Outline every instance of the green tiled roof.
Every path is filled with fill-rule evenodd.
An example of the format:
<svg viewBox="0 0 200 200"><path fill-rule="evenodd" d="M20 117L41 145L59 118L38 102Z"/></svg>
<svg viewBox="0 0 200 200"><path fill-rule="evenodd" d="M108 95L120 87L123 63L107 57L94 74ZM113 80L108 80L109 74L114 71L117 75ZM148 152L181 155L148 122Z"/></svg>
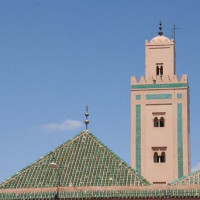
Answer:
<svg viewBox="0 0 200 200"><path fill-rule="evenodd" d="M169 183L169 185L199 185L200 187L200 170L193 172L187 175L180 178Z"/></svg>
<svg viewBox="0 0 200 200"><path fill-rule="evenodd" d="M150 183L135 171L129 166L121 159L89 132L85 131L80 134L74 138L63 144L53 151L41 158L37 161L29 166L23 169L19 172L7 180L0 184L0 189L21 188L45 188L54 187L58 186L59 180L59 173L60 175L60 186L65 187L74 186L72 187L89 186L141 186L150 185ZM51 162L55 162L58 166L58 170L50 168L49 165Z"/></svg>

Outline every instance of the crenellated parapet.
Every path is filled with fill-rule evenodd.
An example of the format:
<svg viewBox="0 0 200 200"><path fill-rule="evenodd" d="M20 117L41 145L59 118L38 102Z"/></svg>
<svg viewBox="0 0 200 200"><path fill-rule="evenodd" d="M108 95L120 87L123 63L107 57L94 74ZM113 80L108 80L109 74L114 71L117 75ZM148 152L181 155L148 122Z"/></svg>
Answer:
<svg viewBox="0 0 200 200"><path fill-rule="evenodd" d="M182 83L186 83L186 84L188 83L188 79L186 74L185 74L179 79L177 75L172 76L166 75L168 76L153 76L149 77L141 76L140 80L138 80L136 76L132 76L131 79L131 85L136 85L153 84L165 84Z"/></svg>

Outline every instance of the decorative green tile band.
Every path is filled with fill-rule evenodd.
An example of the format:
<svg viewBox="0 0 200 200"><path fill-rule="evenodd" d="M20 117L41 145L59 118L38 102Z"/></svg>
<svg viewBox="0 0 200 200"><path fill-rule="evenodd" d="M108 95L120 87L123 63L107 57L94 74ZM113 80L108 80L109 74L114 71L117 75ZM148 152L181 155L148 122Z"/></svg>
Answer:
<svg viewBox="0 0 200 200"><path fill-rule="evenodd" d="M179 103L177 105L177 124L178 140L178 178L182 177L183 175L183 143L182 128L182 105L183 104Z"/></svg>
<svg viewBox="0 0 200 200"><path fill-rule="evenodd" d="M182 94L180 93L178 93L177 96L178 99L182 99Z"/></svg>
<svg viewBox="0 0 200 200"><path fill-rule="evenodd" d="M139 174L141 174L141 105L136 105L136 169Z"/></svg>
<svg viewBox="0 0 200 200"><path fill-rule="evenodd" d="M136 95L136 100L140 100L141 99L141 95Z"/></svg>
<svg viewBox="0 0 200 200"><path fill-rule="evenodd" d="M99 200L104 199L108 200L109 199L198 199L200 196L200 190L199 188L195 189L190 188L186 189L179 188L177 189L173 188L163 189L158 188L152 189L146 189L144 186L143 189L129 189L131 190L124 189L120 189L114 190L116 189L102 190L89 190L83 191L79 189L75 191L60 191L59 194L59 198L62 199L77 199L75 200L82 199L95 199ZM31 191L29 192L19 192L13 193L15 192L0 193L0 200L14 200L21 199L32 200L41 199L39 200L55 199L56 192L54 191L38 192Z"/></svg>
<svg viewBox="0 0 200 200"><path fill-rule="evenodd" d="M157 99L172 99L172 94L153 94L151 95L146 95L146 99L148 100Z"/></svg>
<svg viewBox="0 0 200 200"><path fill-rule="evenodd" d="M188 87L188 84L186 83L174 83L172 84L143 84L135 85L131 85L131 89L141 89L156 88L181 88Z"/></svg>

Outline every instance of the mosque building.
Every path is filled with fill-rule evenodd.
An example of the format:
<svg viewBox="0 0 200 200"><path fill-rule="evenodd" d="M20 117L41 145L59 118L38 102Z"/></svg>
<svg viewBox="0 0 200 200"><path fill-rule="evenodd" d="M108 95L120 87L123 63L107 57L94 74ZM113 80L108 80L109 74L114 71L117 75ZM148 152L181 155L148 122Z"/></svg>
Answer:
<svg viewBox="0 0 200 200"><path fill-rule="evenodd" d="M138 80L134 75L131 79L131 167L129 165L94 136L87 128L89 114L86 110L86 129L78 135L61 145L38 160L20 171L0 184L0 200L47 200L60 199L64 200L71 199L147 199L200 199L200 170L191 173L190 142L190 118L189 95L189 86L187 75L183 75L180 80L176 73L176 61L175 40L163 36L162 25L160 22L160 29L157 36L153 38L150 42L146 41L145 46L145 75Z"/></svg>

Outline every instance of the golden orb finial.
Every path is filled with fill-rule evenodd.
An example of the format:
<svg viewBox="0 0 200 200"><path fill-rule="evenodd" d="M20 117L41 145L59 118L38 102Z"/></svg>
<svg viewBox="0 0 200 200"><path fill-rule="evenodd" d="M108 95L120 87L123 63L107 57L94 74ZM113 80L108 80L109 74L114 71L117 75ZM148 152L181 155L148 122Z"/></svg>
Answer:
<svg viewBox="0 0 200 200"><path fill-rule="evenodd" d="M86 130L88 130L88 126L89 122L88 117L89 115L88 110L88 106L86 106L86 111L85 115L86 117L85 122L86 126Z"/></svg>

